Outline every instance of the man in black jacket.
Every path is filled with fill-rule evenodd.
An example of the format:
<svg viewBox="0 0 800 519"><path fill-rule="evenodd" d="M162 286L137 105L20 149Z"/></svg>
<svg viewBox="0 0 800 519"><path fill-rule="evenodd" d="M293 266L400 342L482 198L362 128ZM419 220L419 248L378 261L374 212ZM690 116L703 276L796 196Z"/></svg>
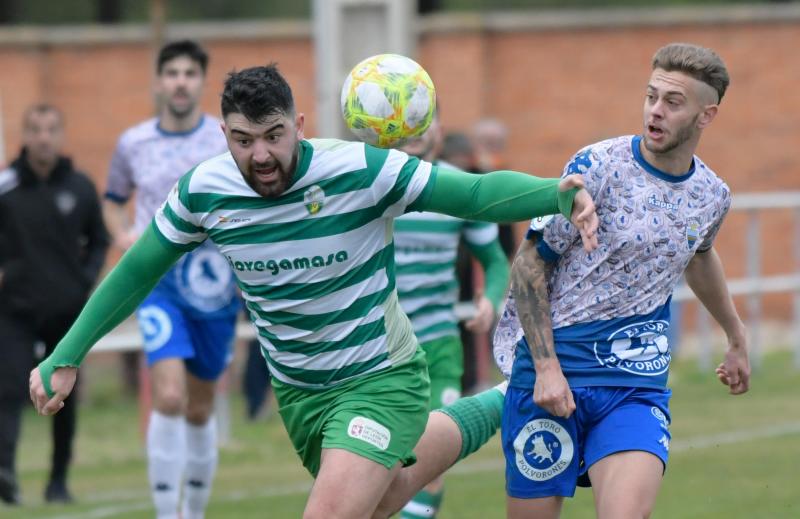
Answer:
<svg viewBox="0 0 800 519"><path fill-rule="evenodd" d="M15 453L20 430L21 409L27 398L27 377L34 363L51 350L66 332L82 308L103 264L109 241L95 188L87 176L75 170L70 160L60 154L63 141L63 116L57 108L46 104L38 104L26 110L23 127L23 148L19 157L6 169L0 171L0 356L0 500L12 505L19 502L15 471ZM72 499L65 485L76 421L76 403L71 396L53 422L53 453L50 479L45 491L45 500L52 502L68 502Z"/></svg>

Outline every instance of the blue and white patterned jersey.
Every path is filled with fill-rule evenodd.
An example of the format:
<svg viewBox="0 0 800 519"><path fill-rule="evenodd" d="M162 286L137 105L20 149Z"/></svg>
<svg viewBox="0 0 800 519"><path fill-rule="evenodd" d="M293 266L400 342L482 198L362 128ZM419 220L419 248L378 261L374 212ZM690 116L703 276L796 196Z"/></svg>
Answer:
<svg viewBox="0 0 800 519"><path fill-rule="evenodd" d="M598 249L590 253L584 250L577 230L562 215L533 220L529 233L538 235L537 249L541 257L555 266L549 282L551 313L556 351L563 371L572 387L597 385L664 388L671 357L666 333L669 326L669 304L673 290L694 254L709 250L731 203L729 187L695 155L690 171L680 176L666 174L645 161L640 151L640 137L625 136L596 143L581 150L566 165L563 174L582 173L587 188L594 198L600 223ZM518 319L515 301L509 297L495 335L495 359L513 386L531 388L535 374L531 357Z"/></svg>
<svg viewBox="0 0 800 519"><path fill-rule="evenodd" d="M173 187L182 175L204 160L227 152L227 144L218 119L204 114L197 126L186 132L170 132L160 129L158 118L151 118L126 130L120 137L111 162L105 198L124 204L135 192L134 230L141 234L164 202ZM197 317L219 317L236 314L240 306L236 294L235 279L226 260L210 245L184 255L178 262L161 280L154 291L168 297L191 315Z"/></svg>

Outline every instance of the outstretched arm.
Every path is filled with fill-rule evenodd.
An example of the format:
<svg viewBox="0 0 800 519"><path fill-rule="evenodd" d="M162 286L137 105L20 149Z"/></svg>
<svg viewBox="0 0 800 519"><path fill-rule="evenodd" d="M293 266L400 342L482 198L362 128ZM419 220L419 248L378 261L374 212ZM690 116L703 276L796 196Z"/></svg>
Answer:
<svg viewBox="0 0 800 519"><path fill-rule="evenodd" d="M131 315L183 252L162 242L151 225L97 288L77 319L50 356L45 359L31 373L30 392L34 405L41 414L53 414L61 408L63 400L69 395L74 384L75 369L63 370L58 368L77 368L90 349L98 340Z"/></svg>
<svg viewBox="0 0 800 519"><path fill-rule="evenodd" d="M585 248L593 251L597 246L596 231L599 223L591 196L584 188L584 181L581 175L569 175L561 179L544 179L513 171L500 171L479 175L439 167L431 180L432 185L408 209L412 211L433 211L471 220L498 222L526 221L539 216L561 213L579 229Z"/></svg>
<svg viewBox="0 0 800 519"><path fill-rule="evenodd" d="M715 250L712 248L706 251L696 253L685 270L686 281L701 302L726 333L728 346L724 361L720 364L716 372L721 382L730 387L730 394L743 394L749 389L750 368L747 349L746 329L737 312L728 290L721 261Z"/></svg>
<svg viewBox="0 0 800 519"><path fill-rule="evenodd" d="M536 249L536 241L538 237L534 234L531 238L524 241L512 265L511 276L512 291L516 302L518 315L531 355L536 373L536 379L534 387L534 403L556 416L569 417L575 409L573 396L556 355L553 338L547 282L552 270L539 255Z"/></svg>

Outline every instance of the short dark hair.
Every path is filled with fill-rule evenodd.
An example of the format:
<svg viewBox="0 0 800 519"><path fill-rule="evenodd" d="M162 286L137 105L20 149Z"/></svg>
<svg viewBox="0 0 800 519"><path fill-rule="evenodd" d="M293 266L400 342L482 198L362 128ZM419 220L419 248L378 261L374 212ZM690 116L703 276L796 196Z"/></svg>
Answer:
<svg viewBox="0 0 800 519"><path fill-rule="evenodd" d="M63 127L64 123L64 117L62 111L51 103L41 102L28 107L24 112L23 117L23 127L27 129L31 115L35 114L54 113L58 117L59 125Z"/></svg>
<svg viewBox="0 0 800 519"><path fill-rule="evenodd" d="M275 62L265 66L259 66L231 72L225 82L223 92L221 96L221 111L224 119L229 113L242 113L249 121L260 123L267 117L278 114L285 115L294 115L294 103L291 88L280 73Z"/></svg>
<svg viewBox="0 0 800 519"><path fill-rule="evenodd" d="M156 72L161 75L164 65L168 62L178 57L186 56L199 65L204 75L206 74L209 58L207 52L195 41L186 39L168 43L161 48L158 54Z"/></svg>
<svg viewBox="0 0 800 519"><path fill-rule="evenodd" d="M730 78L725 65L720 56L711 49L688 43L673 43L660 48L652 58L652 70L661 69L668 72L677 71L688 75L712 87L718 93L718 102L721 101L730 83Z"/></svg>

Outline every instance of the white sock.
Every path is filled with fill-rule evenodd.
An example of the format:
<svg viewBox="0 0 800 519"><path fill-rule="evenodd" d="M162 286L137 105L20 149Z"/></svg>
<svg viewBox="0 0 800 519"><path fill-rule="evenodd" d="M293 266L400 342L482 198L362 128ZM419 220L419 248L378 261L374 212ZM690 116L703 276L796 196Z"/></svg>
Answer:
<svg viewBox="0 0 800 519"><path fill-rule="evenodd" d="M168 416L155 411L151 411L147 434L148 473L151 492L157 519L170 519L177 518L180 492L180 485L186 460L186 440L185 421L183 416Z"/></svg>
<svg viewBox="0 0 800 519"><path fill-rule="evenodd" d="M187 436L187 461L185 474L184 495L182 509L182 519L203 519L205 511L211 492L212 484L218 460L216 419L213 415L204 426L195 426L187 422L186 426Z"/></svg>

